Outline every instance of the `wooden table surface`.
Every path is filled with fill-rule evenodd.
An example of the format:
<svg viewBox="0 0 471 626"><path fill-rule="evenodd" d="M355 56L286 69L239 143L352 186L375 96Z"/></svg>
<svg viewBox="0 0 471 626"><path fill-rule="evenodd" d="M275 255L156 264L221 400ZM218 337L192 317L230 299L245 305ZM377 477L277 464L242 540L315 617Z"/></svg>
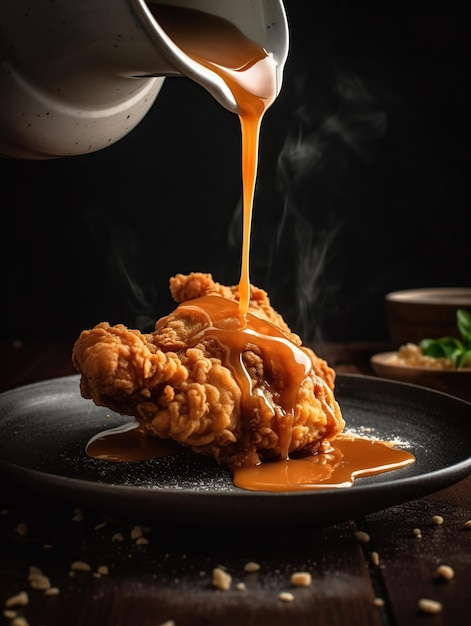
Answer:
<svg viewBox="0 0 471 626"><path fill-rule="evenodd" d="M180 526L142 525L130 517L125 521L70 503L19 492L15 485L2 483L0 527L0 599L3 609L0 625L20 626L158 626L162 624L180 626L303 626L468 626L471 622L471 523L471 476L454 486L424 498L325 528L286 527L278 528L193 527L190 519ZM71 344L22 343L0 345L0 392L23 384L75 373L70 362ZM339 372L370 374L369 355L384 350L385 346L366 343L318 346L317 350ZM216 589L211 580L214 568L223 568L233 579L229 590ZM296 571L310 572L312 583L306 587L294 587L289 580ZM420 598L441 602L441 612L428 614L418 607ZM449 581L437 575L439 565L449 566L455 575ZM258 571L246 571L249 562L258 563ZM15 600L27 599L26 605L16 604Z"/></svg>

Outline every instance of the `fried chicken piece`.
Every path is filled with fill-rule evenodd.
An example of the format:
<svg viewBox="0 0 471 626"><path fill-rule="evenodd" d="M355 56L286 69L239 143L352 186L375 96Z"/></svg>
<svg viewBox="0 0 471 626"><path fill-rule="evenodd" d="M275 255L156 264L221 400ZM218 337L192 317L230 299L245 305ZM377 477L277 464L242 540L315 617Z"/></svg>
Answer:
<svg viewBox="0 0 471 626"><path fill-rule="evenodd" d="M251 285L249 313L273 325L288 345L308 362L309 366L296 388L291 412L287 411L280 400L288 388L285 359L268 358L265 344L249 338L241 349L240 360L244 375L237 377L227 358L227 347L213 334L204 332L208 327L208 317L204 310L192 303L205 296L221 297L230 302L233 312L224 322L230 330L237 317L238 288L223 286L213 280L211 274L193 273L188 275L178 274L170 280L170 290L175 301L183 304L168 315L157 321L154 332L145 334L120 324L112 326L105 322L81 333L74 346L72 360L81 377L80 387L82 396L122 414L134 416L151 435L172 439L233 468L277 459L288 454L292 456L311 454L327 448L330 442L344 428L344 421L334 395L335 372L310 349L302 346L300 338L291 331L283 319L272 307L265 291ZM249 394L241 381L250 386Z"/></svg>

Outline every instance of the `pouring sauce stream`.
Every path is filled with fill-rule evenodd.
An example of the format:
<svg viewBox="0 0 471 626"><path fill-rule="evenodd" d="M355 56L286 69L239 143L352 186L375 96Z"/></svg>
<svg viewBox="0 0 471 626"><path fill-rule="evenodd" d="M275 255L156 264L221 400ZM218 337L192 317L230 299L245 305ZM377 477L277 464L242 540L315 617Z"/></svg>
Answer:
<svg viewBox="0 0 471 626"><path fill-rule="evenodd" d="M250 270L249 266L252 217L258 159L260 127L264 113L276 98L276 63L272 56L245 35L227 20L195 10L157 4L149 4L149 8L161 26L172 40L187 56L221 77L229 88L239 106L242 142L243 218L243 234L241 267L239 287L239 306L242 314L247 314L250 298Z"/></svg>

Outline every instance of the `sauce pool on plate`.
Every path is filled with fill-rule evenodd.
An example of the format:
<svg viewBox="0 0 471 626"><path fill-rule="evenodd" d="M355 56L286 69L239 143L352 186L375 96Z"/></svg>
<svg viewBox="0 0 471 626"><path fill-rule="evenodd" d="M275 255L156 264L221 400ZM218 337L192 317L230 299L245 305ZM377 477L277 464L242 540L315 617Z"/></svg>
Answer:
<svg viewBox="0 0 471 626"><path fill-rule="evenodd" d="M336 438L329 450L301 458L280 460L248 467L236 468L233 473L234 485L247 490L276 492L303 491L330 488L343 488L352 486L356 478L368 476L405 467L415 461L414 456L407 451L395 448L387 442L346 434L342 434ZM144 461L182 453L184 448L173 441L151 436L139 427L138 422L131 422L122 426L104 431L91 438L86 448L87 455L95 459L119 462Z"/></svg>

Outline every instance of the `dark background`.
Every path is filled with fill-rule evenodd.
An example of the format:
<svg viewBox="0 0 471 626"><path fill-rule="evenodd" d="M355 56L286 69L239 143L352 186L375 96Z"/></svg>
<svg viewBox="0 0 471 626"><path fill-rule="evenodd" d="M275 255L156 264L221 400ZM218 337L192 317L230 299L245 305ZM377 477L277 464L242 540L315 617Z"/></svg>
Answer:
<svg viewBox="0 0 471 626"><path fill-rule="evenodd" d="M263 122L251 255L251 281L268 291L274 305L306 340L380 340L386 338L384 295L391 290L422 287L470 286L470 200L468 165L471 105L468 91L470 59L468 22L464 11L450 4L411 3L307 2L285 0L291 32L291 49L282 92ZM185 78L167 79L150 113L128 136L106 149L89 155L48 161L1 161L2 339L75 339L82 329L104 320L147 330L173 307L168 291L168 278L178 272L205 271L224 284L238 283L241 239L240 212L240 134L238 118L221 107L204 89Z"/></svg>

